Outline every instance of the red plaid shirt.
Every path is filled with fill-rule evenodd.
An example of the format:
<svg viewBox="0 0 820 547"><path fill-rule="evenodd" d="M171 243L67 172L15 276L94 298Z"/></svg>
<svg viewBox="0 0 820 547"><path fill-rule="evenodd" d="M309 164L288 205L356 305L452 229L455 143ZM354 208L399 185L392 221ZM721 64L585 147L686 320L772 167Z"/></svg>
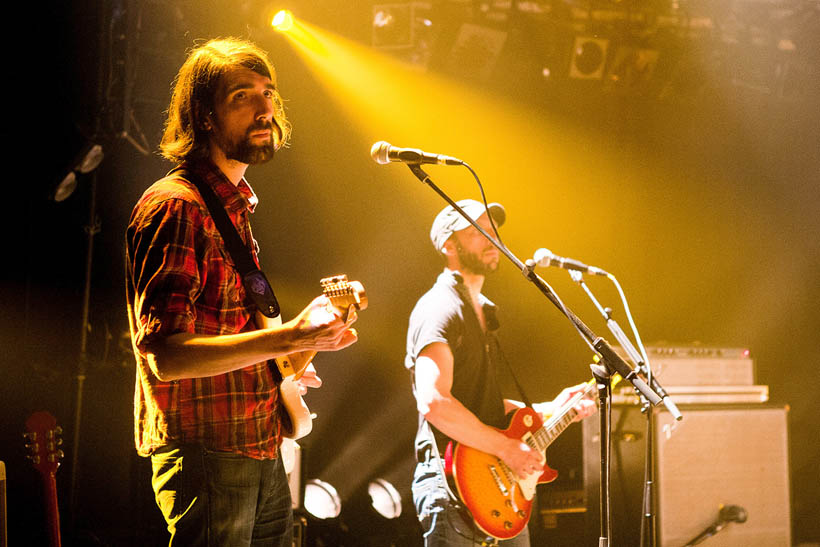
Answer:
<svg viewBox="0 0 820 547"><path fill-rule="evenodd" d="M240 277L204 202L193 184L172 173L151 186L139 200L132 214L126 235L127 290L129 321L137 365L135 393L135 440L138 453L144 456L171 442L198 443L212 450L236 452L257 459L275 458L280 436L278 387L268 364L264 362L220 375L165 382L158 380L147 363L147 349L155 339L182 332L211 335L232 334L254 329L254 304L246 296ZM236 187L210 162L184 164L185 168L195 172L214 189L244 241L256 252L256 245L250 230L249 217L257 202L256 196L244 179Z"/></svg>

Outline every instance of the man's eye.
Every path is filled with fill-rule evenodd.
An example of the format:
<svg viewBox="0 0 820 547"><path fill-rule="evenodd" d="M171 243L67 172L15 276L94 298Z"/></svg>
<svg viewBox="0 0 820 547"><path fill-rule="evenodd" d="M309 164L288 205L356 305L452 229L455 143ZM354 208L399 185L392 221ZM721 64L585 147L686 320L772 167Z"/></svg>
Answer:
<svg viewBox="0 0 820 547"><path fill-rule="evenodd" d="M234 100L241 100L245 98L246 97L246 93L244 92L236 92L238 93L234 94Z"/></svg>

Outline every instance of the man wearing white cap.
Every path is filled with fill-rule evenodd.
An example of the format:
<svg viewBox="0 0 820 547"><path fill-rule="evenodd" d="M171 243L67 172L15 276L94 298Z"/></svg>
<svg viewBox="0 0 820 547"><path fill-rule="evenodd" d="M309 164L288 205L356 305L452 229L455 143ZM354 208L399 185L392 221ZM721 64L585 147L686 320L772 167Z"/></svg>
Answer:
<svg viewBox="0 0 820 547"><path fill-rule="evenodd" d="M416 439L417 465L413 482L414 503L424 532L426 546L473 546L492 539L464 519L454 507L446 487L441 456L452 440L501 458L517 476L523 477L544 470L541 454L519 440L508 437L498 430L508 427L506 414L522 405L503 398L497 379L501 360L495 332L498 328L494 304L481 293L485 276L495 271L499 263L499 250L451 206L447 206L437 216L429 233L434 246L444 259L445 267L432 288L419 299L410 317L405 364L412 374L414 391L420 416L420 426ZM489 234L493 232L487 210L498 227L506 221L506 210L499 203L491 203L486 209L483 203L468 199L457 202L460 208ZM577 390L577 386L563 390L555 401L534 405L536 410L545 414ZM526 527L518 536L499 543L506 546L529 546L529 535ZM587 415L594 411L594 402L584 400L580 415Z"/></svg>

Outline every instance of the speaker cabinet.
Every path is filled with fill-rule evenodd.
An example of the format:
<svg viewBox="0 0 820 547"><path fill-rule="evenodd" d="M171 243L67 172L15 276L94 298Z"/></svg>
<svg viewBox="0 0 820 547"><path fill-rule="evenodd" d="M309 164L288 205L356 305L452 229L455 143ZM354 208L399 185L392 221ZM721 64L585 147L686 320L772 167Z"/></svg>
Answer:
<svg viewBox="0 0 820 547"><path fill-rule="evenodd" d="M710 546L774 547L791 545L791 532L787 424L787 408L758 405L729 405L695 406L680 406L684 419L678 423L664 410L655 408L655 496L658 542L663 547L678 547L686 544L715 522L721 505L736 505L745 509L748 516L746 523L730 523L707 541ZM610 471L610 485L612 533L610 538L612 545L639 545L642 513L641 509L646 440L646 418L635 405L613 405ZM586 544L594 545L600 533L599 493L600 479L600 441L598 420L594 417L583 421L584 483L587 499Z"/></svg>

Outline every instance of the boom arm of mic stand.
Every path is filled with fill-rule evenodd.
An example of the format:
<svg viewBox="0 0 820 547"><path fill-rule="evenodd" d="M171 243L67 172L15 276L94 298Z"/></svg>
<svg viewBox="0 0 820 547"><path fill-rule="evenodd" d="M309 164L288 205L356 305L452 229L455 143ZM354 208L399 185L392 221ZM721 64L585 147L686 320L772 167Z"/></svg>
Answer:
<svg viewBox="0 0 820 547"><path fill-rule="evenodd" d="M664 405L677 422L684 418L674 402L652 373L646 363L620 326L607 309L604 309L583 280L583 273L570 271L570 275L583 289L604 318L609 329L618 341L631 360L637 365L638 369L648 378L649 384L654 392L657 393Z"/></svg>
<svg viewBox="0 0 820 547"><path fill-rule="evenodd" d="M545 282L533 271L534 263L530 265L525 264L505 247L501 245L470 217L448 196L435 184L429 176L419 165L408 164L408 167L421 182L427 184L486 238L523 273L525 277L535 285L544 295L551 302L570 320L585 339L599 355L602 361L611 371L619 373L621 377L628 381L653 405L660 403L661 399L613 349L606 340L596 335L568 308L561 302Z"/></svg>

